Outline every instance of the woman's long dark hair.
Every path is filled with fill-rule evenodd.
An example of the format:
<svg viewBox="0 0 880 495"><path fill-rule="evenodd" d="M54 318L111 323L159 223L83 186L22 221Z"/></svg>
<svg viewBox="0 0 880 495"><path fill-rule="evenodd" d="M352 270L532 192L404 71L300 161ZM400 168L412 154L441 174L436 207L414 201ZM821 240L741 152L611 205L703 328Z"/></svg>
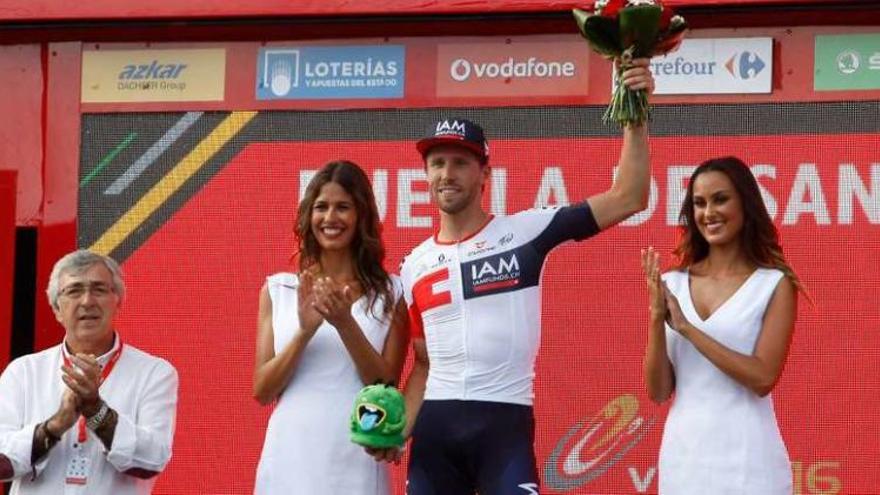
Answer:
<svg viewBox="0 0 880 495"><path fill-rule="evenodd" d="M383 302L383 312L386 317L391 314L394 308L391 280L383 265L385 250L381 237L381 226L374 195L369 179L362 169L355 163L341 160L328 163L317 172L310 182L299 205L295 230L298 246L297 258L300 272L304 272L320 262L321 248L311 229L311 218L313 206L324 185L331 182L338 184L352 197L357 215L356 231L352 239L351 250L357 277L368 299L368 306L376 317L375 304L380 297Z"/></svg>
<svg viewBox="0 0 880 495"><path fill-rule="evenodd" d="M796 274L786 261L778 237L778 232L770 217L762 198L758 184L747 165L737 157L725 157L708 160L699 165L691 176L679 218L682 225L682 234L674 253L677 258L677 269L683 269L706 258L709 252L709 245L697 228L694 212L693 190L696 178L706 172L717 171L725 174L730 180L739 196L743 211L743 226L740 234L742 248L750 261L759 267L779 269L789 278L798 290L804 293L804 288Z"/></svg>

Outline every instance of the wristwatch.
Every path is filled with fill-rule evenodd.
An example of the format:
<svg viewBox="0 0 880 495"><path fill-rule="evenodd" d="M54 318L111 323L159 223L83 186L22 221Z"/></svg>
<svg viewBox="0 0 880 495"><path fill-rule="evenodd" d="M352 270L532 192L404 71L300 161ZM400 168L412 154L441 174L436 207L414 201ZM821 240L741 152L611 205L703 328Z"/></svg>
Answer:
<svg viewBox="0 0 880 495"><path fill-rule="evenodd" d="M94 431L102 424L104 420L107 416L110 409L106 402L102 401L99 410L93 415L87 418L86 423L87 428Z"/></svg>

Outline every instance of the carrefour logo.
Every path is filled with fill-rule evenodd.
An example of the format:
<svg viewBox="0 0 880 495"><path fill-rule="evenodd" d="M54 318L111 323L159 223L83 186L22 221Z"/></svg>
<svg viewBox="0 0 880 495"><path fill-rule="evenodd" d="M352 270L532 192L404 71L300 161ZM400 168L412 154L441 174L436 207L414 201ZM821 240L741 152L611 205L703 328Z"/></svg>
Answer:
<svg viewBox="0 0 880 495"><path fill-rule="evenodd" d="M684 57L679 56L671 60L662 59L658 60L656 59L650 63L650 69L655 76L713 76L716 66L716 62L712 61L689 60Z"/></svg>
<svg viewBox="0 0 880 495"><path fill-rule="evenodd" d="M773 37L757 37L752 38L712 38L686 39L677 51L666 57L656 57L652 59L650 67L655 77L656 86L655 94L702 94L771 93L772 87Z"/></svg>
<svg viewBox="0 0 880 495"><path fill-rule="evenodd" d="M535 57L529 57L525 59L518 59L511 56L502 61L475 61L464 58L458 58L452 61L449 68L450 77L457 82L464 82L470 79L525 78L570 78L576 76L576 67L574 61L548 61Z"/></svg>
<svg viewBox="0 0 880 495"><path fill-rule="evenodd" d="M344 46L322 47L317 46L265 48L260 51L256 92L258 99L319 99L342 98L400 98L404 94L405 47L396 45L360 46Z"/></svg>
<svg viewBox="0 0 880 495"><path fill-rule="evenodd" d="M766 66L765 62L757 53L749 51L744 51L735 54L726 61L725 67L730 74L739 79L746 80L755 78Z"/></svg>

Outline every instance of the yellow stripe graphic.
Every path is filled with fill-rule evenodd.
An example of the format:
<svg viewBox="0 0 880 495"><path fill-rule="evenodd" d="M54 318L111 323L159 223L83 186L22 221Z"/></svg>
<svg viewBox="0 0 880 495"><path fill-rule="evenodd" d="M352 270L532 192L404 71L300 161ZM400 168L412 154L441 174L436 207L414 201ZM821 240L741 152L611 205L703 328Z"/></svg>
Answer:
<svg viewBox="0 0 880 495"><path fill-rule="evenodd" d="M108 255L117 247L190 178L251 120L256 116L258 112L233 112L212 132L207 136L185 157L140 199L135 205L115 222L89 249L98 253Z"/></svg>

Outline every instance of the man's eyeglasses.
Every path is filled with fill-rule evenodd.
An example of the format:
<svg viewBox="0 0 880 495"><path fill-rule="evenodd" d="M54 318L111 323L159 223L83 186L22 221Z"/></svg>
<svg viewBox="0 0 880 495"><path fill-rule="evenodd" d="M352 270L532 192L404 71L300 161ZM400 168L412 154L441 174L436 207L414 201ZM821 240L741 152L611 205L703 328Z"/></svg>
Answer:
<svg viewBox="0 0 880 495"><path fill-rule="evenodd" d="M84 296L89 291L94 297L99 298L107 297L114 292L113 288L111 286L104 283L97 283L87 284L75 283L60 289L59 294L67 299L76 300Z"/></svg>

